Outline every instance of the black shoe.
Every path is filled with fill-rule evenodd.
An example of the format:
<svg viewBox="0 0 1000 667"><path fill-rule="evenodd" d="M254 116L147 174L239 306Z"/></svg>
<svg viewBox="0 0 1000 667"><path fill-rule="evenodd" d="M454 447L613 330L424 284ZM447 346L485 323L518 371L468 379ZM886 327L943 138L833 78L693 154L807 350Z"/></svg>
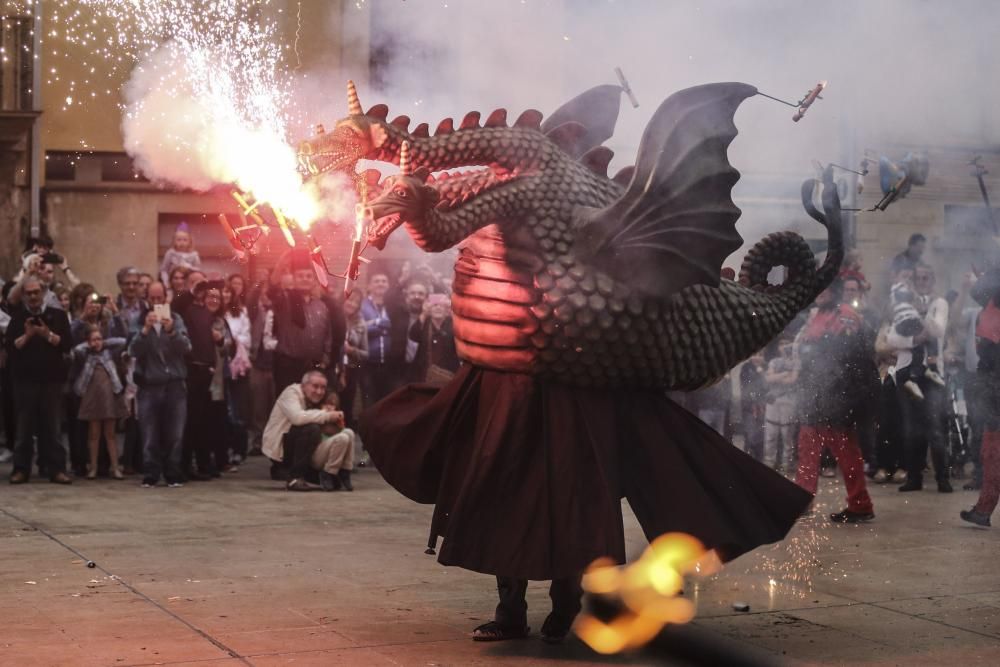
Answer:
<svg viewBox="0 0 1000 667"><path fill-rule="evenodd" d="M953 488L948 480L942 480L937 482L938 492L941 493L953 493Z"/></svg>
<svg viewBox="0 0 1000 667"><path fill-rule="evenodd" d="M965 521L984 527L991 527L990 515L976 511L974 508L970 510L964 510L960 512L960 518Z"/></svg>
<svg viewBox="0 0 1000 667"><path fill-rule="evenodd" d="M472 640L479 642L494 642L526 638L531 630L527 625L516 628L508 628L500 625L494 621L490 621L475 628L472 634Z"/></svg>
<svg viewBox="0 0 1000 667"><path fill-rule="evenodd" d="M830 515L830 520L835 523L854 523L865 522L873 520L875 517L874 513L870 512L855 512L848 509Z"/></svg>
<svg viewBox="0 0 1000 667"><path fill-rule="evenodd" d="M897 490L901 492L918 491L922 490L922 482L911 479L908 479L905 483L901 485Z"/></svg>
<svg viewBox="0 0 1000 667"><path fill-rule="evenodd" d="M567 618L561 615L557 615L556 612L551 612L545 620L541 628L541 637L544 642L551 644L557 644L563 642L569 633L573 623L574 617Z"/></svg>
<svg viewBox="0 0 1000 667"><path fill-rule="evenodd" d="M192 472L187 475L187 479L191 481L211 481L212 477L208 475L206 475L196 472Z"/></svg>
<svg viewBox="0 0 1000 667"><path fill-rule="evenodd" d="M157 486L158 480L151 477L145 477L141 483L141 488L153 488Z"/></svg>
<svg viewBox="0 0 1000 667"><path fill-rule="evenodd" d="M337 476L341 484L346 491L353 491L354 489L351 480L351 470L341 469Z"/></svg>
<svg viewBox="0 0 1000 667"><path fill-rule="evenodd" d="M981 482L973 480L963 485L963 490L972 491L976 491L981 490Z"/></svg>
<svg viewBox="0 0 1000 667"><path fill-rule="evenodd" d="M330 492L339 490L341 487L341 483L338 477L321 470L319 476L320 485L324 491Z"/></svg>

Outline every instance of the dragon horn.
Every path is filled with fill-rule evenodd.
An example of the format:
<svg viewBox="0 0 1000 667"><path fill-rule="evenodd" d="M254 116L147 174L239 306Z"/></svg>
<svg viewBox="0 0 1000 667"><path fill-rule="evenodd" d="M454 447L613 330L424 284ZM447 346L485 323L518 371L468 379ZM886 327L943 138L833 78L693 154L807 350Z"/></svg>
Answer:
<svg viewBox="0 0 1000 667"><path fill-rule="evenodd" d="M403 141L400 151L400 165L401 175L406 176L412 175L412 166L410 162L410 143L407 141Z"/></svg>
<svg viewBox="0 0 1000 667"><path fill-rule="evenodd" d="M348 80L347 85L349 115L363 115L363 111L361 105L354 82L352 80Z"/></svg>

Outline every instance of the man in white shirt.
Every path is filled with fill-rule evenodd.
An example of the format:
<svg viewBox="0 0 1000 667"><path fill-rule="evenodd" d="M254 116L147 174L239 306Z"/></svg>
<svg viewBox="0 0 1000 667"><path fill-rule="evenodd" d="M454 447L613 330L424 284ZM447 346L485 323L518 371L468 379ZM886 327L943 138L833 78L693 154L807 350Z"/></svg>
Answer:
<svg viewBox="0 0 1000 667"><path fill-rule="evenodd" d="M278 397L264 430L262 441L262 451L272 462L272 479L279 479L282 466L287 468L287 490L307 491L318 488L306 480L310 469L319 471L323 488L332 490L338 485L326 479L327 471L326 461L317 461L315 455L323 438L322 425L332 422L344 422L344 413L324 404L327 391L327 379L322 371L314 370L306 373L299 384L292 384L285 388ZM350 488L350 469L342 469L338 481L346 488ZM328 457L335 457L339 454L331 449L323 453Z"/></svg>
<svg viewBox="0 0 1000 667"><path fill-rule="evenodd" d="M897 351L897 361L892 370L895 375L905 375L919 387L922 397L901 389L899 396L902 418L904 453L908 481L898 488L902 492L922 490L922 474L930 448L939 493L952 493L946 437L943 428L946 403L946 392L932 373L912 372L915 356L923 359L923 366L943 376L943 347L949 316L949 304L944 298L934 295L935 274L931 267L920 264L914 274L914 290L917 296L914 305L923 316L923 330L914 336L902 336L891 329L886 338L888 345ZM903 385L897 376L897 386Z"/></svg>

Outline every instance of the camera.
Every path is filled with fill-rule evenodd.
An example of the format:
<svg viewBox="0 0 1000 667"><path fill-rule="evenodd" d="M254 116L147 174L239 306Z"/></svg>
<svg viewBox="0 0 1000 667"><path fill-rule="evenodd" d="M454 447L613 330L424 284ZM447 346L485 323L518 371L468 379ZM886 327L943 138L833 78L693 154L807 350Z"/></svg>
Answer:
<svg viewBox="0 0 1000 667"><path fill-rule="evenodd" d="M63 264L65 260L62 256L56 253L49 252L42 256L42 262L45 263L59 265Z"/></svg>
<svg viewBox="0 0 1000 667"><path fill-rule="evenodd" d="M106 296L100 296L96 299L96 303L97 303L103 306L107 304L108 302L108 297Z"/></svg>

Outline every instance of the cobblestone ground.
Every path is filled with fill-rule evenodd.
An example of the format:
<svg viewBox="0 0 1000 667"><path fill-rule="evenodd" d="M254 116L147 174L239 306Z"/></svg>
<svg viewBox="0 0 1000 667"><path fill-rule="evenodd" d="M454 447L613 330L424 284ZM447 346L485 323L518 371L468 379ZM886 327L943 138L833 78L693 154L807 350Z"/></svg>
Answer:
<svg viewBox="0 0 1000 667"><path fill-rule="evenodd" d="M222 480L173 488L140 489L139 479L82 481L64 488L41 481L0 490L0 665L392 665L765 664L1000 665L1000 527L987 531L960 523L957 512L975 501L972 492L899 494L894 486L874 487L877 521L864 526L832 526L822 518L843 500L838 480L824 480L815 514L803 520L787 541L741 558L712 579L689 583L685 592L699 607L695 622L665 634L653 650L611 658L597 656L576 640L552 648L534 638L500 645L477 644L467 638L471 628L490 618L494 599L491 578L441 566L423 553L430 511L399 496L371 469L356 473L356 492L293 494L267 479L264 462L258 459ZM530 623L537 630L547 610L545 587L534 584L529 591ZM645 543L631 515L626 520L631 553L638 555ZM748 613L733 610L735 601L750 605Z"/></svg>

